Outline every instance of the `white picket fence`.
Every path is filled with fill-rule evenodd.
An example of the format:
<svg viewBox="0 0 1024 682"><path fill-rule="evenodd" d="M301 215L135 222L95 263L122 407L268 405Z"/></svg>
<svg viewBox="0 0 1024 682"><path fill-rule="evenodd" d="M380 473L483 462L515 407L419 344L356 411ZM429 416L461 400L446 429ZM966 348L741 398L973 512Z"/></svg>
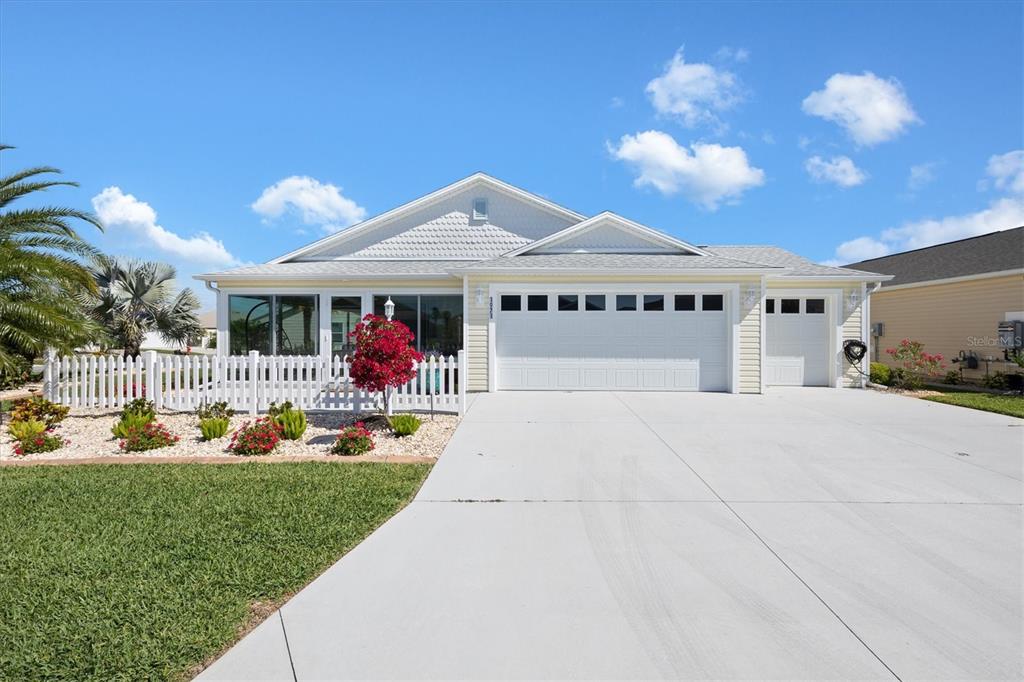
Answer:
<svg viewBox="0 0 1024 682"><path fill-rule="evenodd" d="M350 381L348 357L294 356L264 356L255 351L246 356L172 355L148 351L136 357L102 355L48 356L44 366L44 395L52 401L76 408L117 408L136 398L143 397L153 401L158 409L190 411L204 403L227 402L230 408L255 414L266 410L270 404L288 401L302 410L370 411L378 408L379 395L360 390ZM458 356L432 357L416 365L416 377L390 393L391 411L437 411L463 414L465 402L465 351L459 351Z"/></svg>

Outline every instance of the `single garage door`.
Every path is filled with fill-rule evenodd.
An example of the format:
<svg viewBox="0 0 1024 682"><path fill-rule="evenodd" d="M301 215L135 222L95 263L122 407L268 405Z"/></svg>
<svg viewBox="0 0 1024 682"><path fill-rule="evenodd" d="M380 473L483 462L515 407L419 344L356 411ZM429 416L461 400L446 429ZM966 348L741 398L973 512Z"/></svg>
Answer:
<svg viewBox="0 0 1024 682"><path fill-rule="evenodd" d="M496 321L497 389L502 390L578 390L725 391L728 383L728 329L724 294L686 293L612 293L597 291L589 292L504 293L498 296Z"/></svg>
<svg viewBox="0 0 1024 682"><path fill-rule="evenodd" d="M781 386L824 386L829 384L828 320L825 298L767 298L766 303L766 384Z"/></svg>

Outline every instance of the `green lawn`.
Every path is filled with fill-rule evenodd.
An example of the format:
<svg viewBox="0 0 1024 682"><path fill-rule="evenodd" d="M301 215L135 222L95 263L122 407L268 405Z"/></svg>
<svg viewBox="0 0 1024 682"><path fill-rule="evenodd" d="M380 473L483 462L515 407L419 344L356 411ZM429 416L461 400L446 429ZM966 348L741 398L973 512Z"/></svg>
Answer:
<svg viewBox="0 0 1024 682"><path fill-rule="evenodd" d="M0 680L61 679L180 679L236 639L241 627L310 581L409 501L431 468L427 464L251 463L230 465L98 465L0 468Z"/></svg>
<svg viewBox="0 0 1024 682"><path fill-rule="evenodd" d="M928 396L923 399L933 401L1022 418L1024 418L1024 397L1017 395L1001 395L952 390L940 396Z"/></svg>

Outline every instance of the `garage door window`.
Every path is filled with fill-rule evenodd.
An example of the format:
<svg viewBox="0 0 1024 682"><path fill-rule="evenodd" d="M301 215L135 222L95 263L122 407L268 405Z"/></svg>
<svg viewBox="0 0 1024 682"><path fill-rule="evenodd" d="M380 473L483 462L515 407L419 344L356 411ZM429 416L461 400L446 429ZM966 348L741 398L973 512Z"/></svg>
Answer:
<svg viewBox="0 0 1024 682"><path fill-rule="evenodd" d="M678 311L695 311L696 295L680 295L678 294L674 296L675 310Z"/></svg>
<svg viewBox="0 0 1024 682"><path fill-rule="evenodd" d="M799 314L800 310L800 299L781 299L781 314Z"/></svg>
<svg viewBox="0 0 1024 682"><path fill-rule="evenodd" d="M643 299L644 303L644 311L664 311L664 295L644 295Z"/></svg>
<svg viewBox="0 0 1024 682"><path fill-rule="evenodd" d="M635 311L637 307L636 295L616 295L616 311Z"/></svg>
<svg viewBox="0 0 1024 682"><path fill-rule="evenodd" d="M723 295L719 294L713 295L702 295L702 311L722 311L724 303Z"/></svg>
<svg viewBox="0 0 1024 682"><path fill-rule="evenodd" d="M775 299L766 299L766 313L771 314L775 313Z"/></svg>
<svg viewBox="0 0 1024 682"><path fill-rule="evenodd" d="M544 295L528 295L527 299L527 311L548 311L548 297L545 293Z"/></svg>
<svg viewBox="0 0 1024 682"><path fill-rule="evenodd" d="M590 311L605 311L605 295L585 295L585 310Z"/></svg>
<svg viewBox="0 0 1024 682"><path fill-rule="evenodd" d="M805 312L808 314L823 314L825 306L824 299L807 299L805 305Z"/></svg>
<svg viewBox="0 0 1024 682"><path fill-rule="evenodd" d="M500 308L502 312L522 311L521 295L502 295L501 298Z"/></svg>
<svg viewBox="0 0 1024 682"><path fill-rule="evenodd" d="M575 311L579 310L578 295L558 295L558 311Z"/></svg>

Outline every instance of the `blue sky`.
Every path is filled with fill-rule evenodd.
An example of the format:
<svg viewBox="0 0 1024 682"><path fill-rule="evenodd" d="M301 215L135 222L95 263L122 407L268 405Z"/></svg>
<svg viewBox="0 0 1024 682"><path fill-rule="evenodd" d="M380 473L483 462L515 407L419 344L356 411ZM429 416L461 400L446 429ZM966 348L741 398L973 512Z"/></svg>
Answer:
<svg viewBox="0 0 1024 682"><path fill-rule="evenodd" d="M82 186L46 198L99 211L109 224L107 234L86 233L107 251L170 261L186 276L236 263L264 261L365 216L374 215L480 169L588 215L607 209L696 243L774 243L820 261L848 261L1024 223L1024 64L1022 3L724 4L465 4L21 3L0 3L0 140L19 149L0 155L3 173L34 164L56 165Z"/></svg>

